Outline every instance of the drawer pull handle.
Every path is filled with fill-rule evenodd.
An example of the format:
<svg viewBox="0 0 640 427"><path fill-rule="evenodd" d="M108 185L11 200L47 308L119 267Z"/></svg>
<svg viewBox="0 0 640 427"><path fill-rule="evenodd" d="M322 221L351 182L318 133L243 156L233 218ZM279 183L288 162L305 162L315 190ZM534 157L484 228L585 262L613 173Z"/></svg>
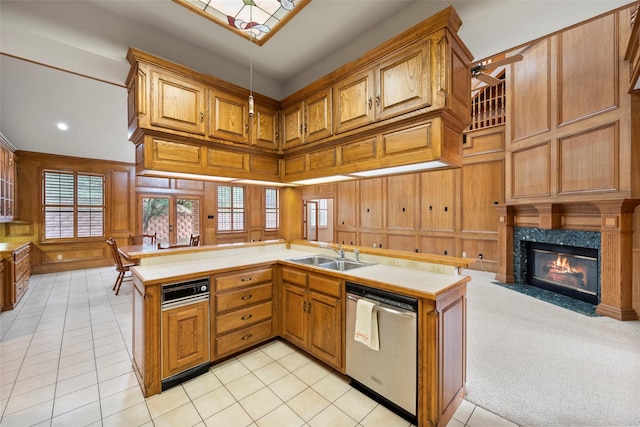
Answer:
<svg viewBox="0 0 640 427"><path fill-rule="evenodd" d="M242 321L247 320L252 318L252 314L248 314L250 315L246 315L241 318Z"/></svg>
<svg viewBox="0 0 640 427"><path fill-rule="evenodd" d="M244 301L248 300L252 298L252 294L247 294L249 295L245 295L241 297L241 300L246 300Z"/></svg>
<svg viewBox="0 0 640 427"><path fill-rule="evenodd" d="M244 336L240 339L244 341L250 339L252 336L252 334L248 334Z"/></svg>
<svg viewBox="0 0 640 427"><path fill-rule="evenodd" d="M242 282L246 282L254 280L251 278L253 277L248 277L244 278L244 276L241 280Z"/></svg>

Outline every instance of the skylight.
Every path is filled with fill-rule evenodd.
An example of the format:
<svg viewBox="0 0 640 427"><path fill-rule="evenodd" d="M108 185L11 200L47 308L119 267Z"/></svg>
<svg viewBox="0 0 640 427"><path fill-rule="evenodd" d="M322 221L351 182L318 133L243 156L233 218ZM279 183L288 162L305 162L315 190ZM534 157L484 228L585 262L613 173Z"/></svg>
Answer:
<svg viewBox="0 0 640 427"><path fill-rule="evenodd" d="M256 44L262 45L312 0L172 0L176 3L218 24L243 37L251 37Z"/></svg>

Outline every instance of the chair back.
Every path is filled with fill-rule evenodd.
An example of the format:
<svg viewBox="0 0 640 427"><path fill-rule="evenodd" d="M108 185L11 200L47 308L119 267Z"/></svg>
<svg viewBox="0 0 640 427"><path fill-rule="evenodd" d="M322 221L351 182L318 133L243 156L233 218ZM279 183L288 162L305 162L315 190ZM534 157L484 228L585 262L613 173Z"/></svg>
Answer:
<svg viewBox="0 0 640 427"><path fill-rule="evenodd" d="M121 271L125 270L122 261L122 259L119 252L118 251L117 243L115 239L111 238L106 241L106 242L109 246L111 250L114 261L116 268L117 271Z"/></svg>
<svg viewBox="0 0 640 427"><path fill-rule="evenodd" d="M193 233L190 237L189 247L190 246L199 246L199 244L200 236L198 235L194 236Z"/></svg>
<svg viewBox="0 0 640 427"><path fill-rule="evenodd" d="M129 234L129 244L134 245L149 244L153 245L156 244L157 238L157 233L153 233L155 234L145 234L133 235Z"/></svg>

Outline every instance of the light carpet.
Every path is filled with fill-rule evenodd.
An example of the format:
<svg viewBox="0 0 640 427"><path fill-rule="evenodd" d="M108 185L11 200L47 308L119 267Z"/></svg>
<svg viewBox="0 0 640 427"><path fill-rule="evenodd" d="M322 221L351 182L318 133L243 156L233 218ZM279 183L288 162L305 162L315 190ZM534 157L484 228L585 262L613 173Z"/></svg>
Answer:
<svg viewBox="0 0 640 427"><path fill-rule="evenodd" d="M523 426L640 426L640 321L621 322L607 317L589 317L505 288L492 283L496 279L493 273L467 270L463 273L472 277L467 290L468 305L467 330L467 400Z"/></svg>

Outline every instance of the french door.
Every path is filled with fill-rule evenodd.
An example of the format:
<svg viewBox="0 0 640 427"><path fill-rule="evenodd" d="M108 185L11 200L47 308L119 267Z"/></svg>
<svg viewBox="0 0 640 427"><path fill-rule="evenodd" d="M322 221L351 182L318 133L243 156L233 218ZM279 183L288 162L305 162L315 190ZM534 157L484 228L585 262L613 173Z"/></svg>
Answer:
<svg viewBox="0 0 640 427"><path fill-rule="evenodd" d="M197 197L188 197L168 195L141 195L138 199L138 203L140 215L137 228L144 234L156 234L158 244L189 244L190 235L200 235L201 209L201 199Z"/></svg>

